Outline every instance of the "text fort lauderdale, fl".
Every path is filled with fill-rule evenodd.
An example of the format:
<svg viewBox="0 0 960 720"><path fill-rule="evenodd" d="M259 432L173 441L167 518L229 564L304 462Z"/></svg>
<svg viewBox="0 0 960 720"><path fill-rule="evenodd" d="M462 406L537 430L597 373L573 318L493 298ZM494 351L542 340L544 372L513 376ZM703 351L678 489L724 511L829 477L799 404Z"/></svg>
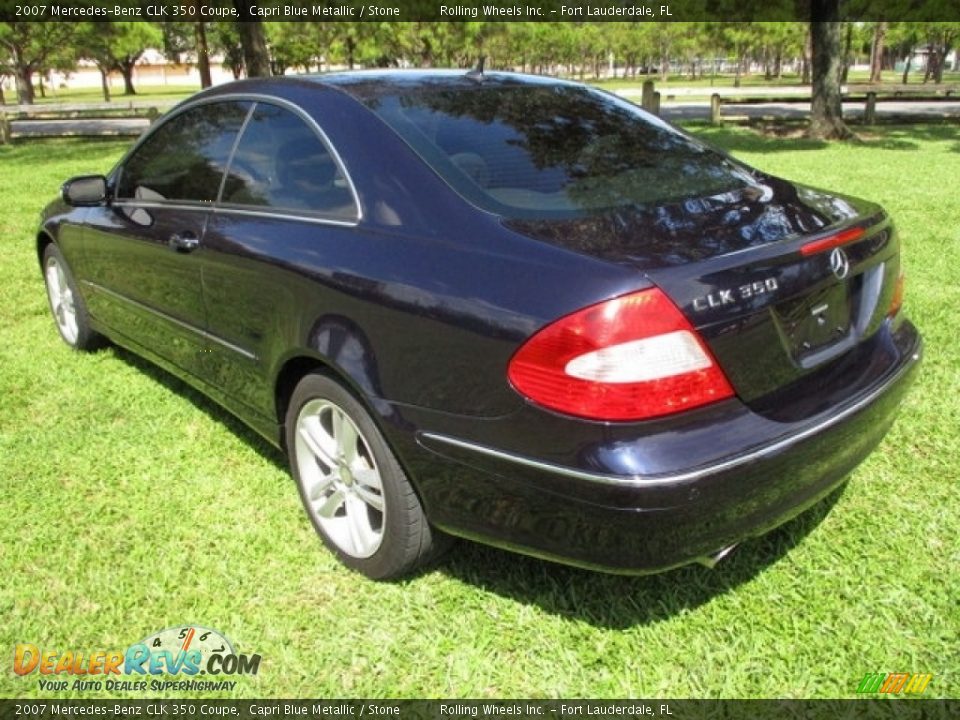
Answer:
<svg viewBox="0 0 960 720"><path fill-rule="evenodd" d="M527 17L548 17L552 16L563 17L672 17L669 5L652 6L636 5L626 6L571 6L561 5L559 9L546 11L542 7L520 5L506 6L486 5L482 6L440 5L439 10L440 17L502 17L506 18Z"/></svg>

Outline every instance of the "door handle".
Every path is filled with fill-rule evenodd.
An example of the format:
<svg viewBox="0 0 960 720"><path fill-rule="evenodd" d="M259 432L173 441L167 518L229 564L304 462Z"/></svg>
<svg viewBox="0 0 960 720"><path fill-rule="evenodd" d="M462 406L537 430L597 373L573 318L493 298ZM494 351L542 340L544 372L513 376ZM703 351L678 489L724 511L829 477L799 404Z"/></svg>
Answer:
<svg viewBox="0 0 960 720"><path fill-rule="evenodd" d="M191 252L199 246L199 238L193 233L189 231L179 233L175 233L171 234L168 240L168 246L172 249L178 252L187 253Z"/></svg>

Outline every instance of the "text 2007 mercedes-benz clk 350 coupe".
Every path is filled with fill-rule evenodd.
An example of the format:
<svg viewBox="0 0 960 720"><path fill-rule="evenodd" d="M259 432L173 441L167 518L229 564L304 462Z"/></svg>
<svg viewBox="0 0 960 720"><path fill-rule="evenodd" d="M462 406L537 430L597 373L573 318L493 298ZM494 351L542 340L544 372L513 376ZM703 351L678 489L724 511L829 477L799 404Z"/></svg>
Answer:
<svg viewBox="0 0 960 720"><path fill-rule="evenodd" d="M286 452L308 515L324 541L345 564L374 578L395 577L423 564L451 534L590 568L637 574L719 557L734 543L784 522L829 492L878 444L890 426L920 359L921 338L901 312L903 289L898 237L889 217L875 203L801 186L749 168L621 99L578 84L508 73L395 71L242 81L201 92L167 113L107 175L73 178L44 213L36 244L53 314L65 342L84 350L106 338L154 361L208 394Z"/></svg>

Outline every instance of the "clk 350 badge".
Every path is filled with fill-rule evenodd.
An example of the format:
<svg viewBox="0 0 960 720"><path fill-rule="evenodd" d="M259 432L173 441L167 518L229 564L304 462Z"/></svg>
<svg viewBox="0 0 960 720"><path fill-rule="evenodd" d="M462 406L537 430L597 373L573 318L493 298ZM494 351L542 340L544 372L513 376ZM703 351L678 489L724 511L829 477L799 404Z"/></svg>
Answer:
<svg viewBox="0 0 960 720"><path fill-rule="evenodd" d="M762 280L732 288L715 291L704 296L696 297L693 301L693 310L700 311L720 307L753 298L777 290L779 286L776 278L767 278Z"/></svg>

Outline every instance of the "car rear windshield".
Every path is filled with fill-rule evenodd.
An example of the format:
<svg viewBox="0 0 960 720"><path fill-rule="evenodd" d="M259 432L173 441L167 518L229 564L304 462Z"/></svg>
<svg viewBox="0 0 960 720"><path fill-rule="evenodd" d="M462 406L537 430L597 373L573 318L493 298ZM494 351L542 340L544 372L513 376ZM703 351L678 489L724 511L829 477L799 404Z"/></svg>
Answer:
<svg viewBox="0 0 960 720"><path fill-rule="evenodd" d="M509 217L524 218L574 217L609 209L715 195L753 184L747 170L639 108L614 96L575 85L456 84L407 87L395 94L377 92L364 98L369 107L413 147L436 172L469 201L486 210Z"/></svg>

